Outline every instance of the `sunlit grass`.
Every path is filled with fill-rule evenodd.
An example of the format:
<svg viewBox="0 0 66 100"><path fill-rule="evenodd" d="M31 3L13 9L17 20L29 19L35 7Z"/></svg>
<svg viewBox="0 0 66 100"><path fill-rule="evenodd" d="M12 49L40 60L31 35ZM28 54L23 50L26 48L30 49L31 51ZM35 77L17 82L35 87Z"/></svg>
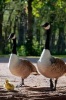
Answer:
<svg viewBox="0 0 66 100"><path fill-rule="evenodd" d="M51 56L62 58L66 58L66 55L53 55ZM41 56L19 56L22 57L33 58L39 58ZM6 54L8 55L0 55L0 57L10 57L10 54Z"/></svg>
<svg viewBox="0 0 66 100"><path fill-rule="evenodd" d="M66 55L53 55L54 57L65 58L66 58Z"/></svg>

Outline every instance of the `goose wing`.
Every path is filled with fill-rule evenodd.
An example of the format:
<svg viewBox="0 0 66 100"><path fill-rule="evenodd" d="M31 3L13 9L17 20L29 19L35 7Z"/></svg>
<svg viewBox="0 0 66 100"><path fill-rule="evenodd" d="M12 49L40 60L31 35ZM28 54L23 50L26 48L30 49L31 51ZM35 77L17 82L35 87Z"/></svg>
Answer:
<svg viewBox="0 0 66 100"><path fill-rule="evenodd" d="M38 74L37 68L33 63L28 60L24 59L19 59L22 61L20 61L23 66L28 66L28 67L31 71L32 72L36 72Z"/></svg>
<svg viewBox="0 0 66 100"><path fill-rule="evenodd" d="M53 62L55 65L60 66L64 66L65 64L65 63L62 59L56 58L51 58L54 59L50 62Z"/></svg>
<svg viewBox="0 0 66 100"><path fill-rule="evenodd" d="M58 77L63 75L66 71L66 67L64 61L58 58L55 58L55 62L51 64L51 70L52 74L56 73L57 78Z"/></svg>

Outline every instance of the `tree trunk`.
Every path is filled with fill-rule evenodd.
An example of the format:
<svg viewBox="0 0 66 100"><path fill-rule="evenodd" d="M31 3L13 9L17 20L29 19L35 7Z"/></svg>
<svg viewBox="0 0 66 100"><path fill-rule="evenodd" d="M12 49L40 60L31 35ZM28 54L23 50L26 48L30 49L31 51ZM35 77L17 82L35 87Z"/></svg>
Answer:
<svg viewBox="0 0 66 100"><path fill-rule="evenodd" d="M25 34L27 31L27 16L24 8L23 11L22 10L20 18L19 29L18 27L19 35L18 33L19 37L18 40L18 44L19 46L24 45L25 41Z"/></svg>
<svg viewBox="0 0 66 100"><path fill-rule="evenodd" d="M32 13L32 1L34 0L28 0L28 28L27 37L26 48L29 53L30 56L32 53L32 38L33 40L32 27L33 22L32 19L33 21L32 16L33 18Z"/></svg>
<svg viewBox="0 0 66 100"><path fill-rule="evenodd" d="M57 43L57 48L58 46L57 52L61 54L63 54L65 51L65 41L64 28L64 24L63 22L59 28L59 37Z"/></svg>
<svg viewBox="0 0 66 100"><path fill-rule="evenodd" d="M2 27L3 15L1 10L0 13L0 53L4 52L3 51L3 42L2 31Z"/></svg>

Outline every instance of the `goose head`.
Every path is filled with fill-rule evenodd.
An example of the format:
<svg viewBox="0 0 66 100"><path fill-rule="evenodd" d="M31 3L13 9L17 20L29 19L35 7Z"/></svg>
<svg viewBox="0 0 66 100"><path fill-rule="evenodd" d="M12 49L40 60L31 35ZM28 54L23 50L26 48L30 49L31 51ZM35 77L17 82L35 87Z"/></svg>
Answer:
<svg viewBox="0 0 66 100"><path fill-rule="evenodd" d="M8 40L12 39L12 54L17 54L16 45L16 38L15 33L11 33L8 38Z"/></svg>
<svg viewBox="0 0 66 100"><path fill-rule="evenodd" d="M44 27L45 30L49 30L50 28L50 23L47 22L41 26Z"/></svg>
<svg viewBox="0 0 66 100"><path fill-rule="evenodd" d="M8 40L11 39L12 39L12 40L16 38L15 33L11 33L8 38Z"/></svg>

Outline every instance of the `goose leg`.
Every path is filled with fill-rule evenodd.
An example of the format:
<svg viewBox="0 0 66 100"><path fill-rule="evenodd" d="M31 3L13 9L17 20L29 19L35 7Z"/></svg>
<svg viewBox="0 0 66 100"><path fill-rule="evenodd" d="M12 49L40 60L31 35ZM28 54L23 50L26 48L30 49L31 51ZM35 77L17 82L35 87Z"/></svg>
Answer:
<svg viewBox="0 0 66 100"><path fill-rule="evenodd" d="M55 81L55 85L54 90L56 90L57 80L57 78Z"/></svg>
<svg viewBox="0 0 66 100"><path fill-rule="evenodd" d="M20 86L21 88L24 84L24 79L22 77L21 80Z"/></svg>
<svg viewBox="0 0 66 100"><path fill-rule="evenodd" d="M22 77L22 81L21 86L24 85L24 79Z"/></svg>
<svg viewBox="0 0 66 100"><path fill-rule="evenodd" d="M50 89L53 90L53 86L54 87L52 79L50 79Z"/></svg>
<svg viewBox="0 0 66 100"><path fill-rule="evenodd" d="M22 87L24 84L24 80L25 79L21 78L21 83L15 87Z"/></svg>

